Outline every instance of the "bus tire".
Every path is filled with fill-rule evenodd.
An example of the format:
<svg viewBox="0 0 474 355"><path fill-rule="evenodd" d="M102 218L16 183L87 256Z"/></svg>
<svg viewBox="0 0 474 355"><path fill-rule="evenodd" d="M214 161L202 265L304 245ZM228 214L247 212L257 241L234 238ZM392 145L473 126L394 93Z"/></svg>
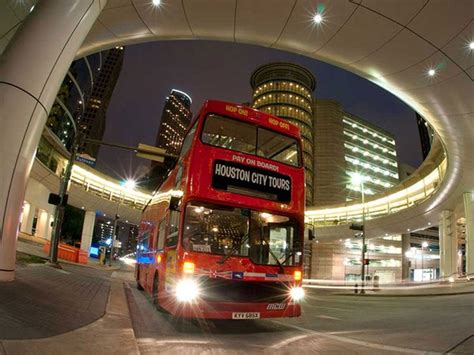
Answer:
<svg viewBox="0 0 474 355"><path fill-rule="evenodd" d="M152 296L152 301L157 311L163 313L168 313L164 308L160 306L158 299L159 287L159 274L157 273L155 273L153 281Z"/></svg>

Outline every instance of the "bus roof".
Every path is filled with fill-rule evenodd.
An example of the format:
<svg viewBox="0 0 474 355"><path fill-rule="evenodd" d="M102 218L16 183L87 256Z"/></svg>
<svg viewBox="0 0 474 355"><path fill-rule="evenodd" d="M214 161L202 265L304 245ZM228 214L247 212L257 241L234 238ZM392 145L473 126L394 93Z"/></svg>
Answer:
<svg viewBox="0 0 474 355"><path fill-rule="evenodd" d="M213 112L247 121L281 133L295 137L300 138L300 132L299 127L286 120L252 108L244 105L216 100L207 100L203 105L201 111Z"/></svg>

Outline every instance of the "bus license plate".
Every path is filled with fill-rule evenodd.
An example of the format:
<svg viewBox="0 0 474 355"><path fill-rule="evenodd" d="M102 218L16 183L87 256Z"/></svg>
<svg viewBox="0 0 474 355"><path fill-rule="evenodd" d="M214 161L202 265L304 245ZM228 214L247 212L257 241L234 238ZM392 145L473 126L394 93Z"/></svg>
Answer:
<svg viewBox="0 0 474 355"><path fill-rule="evenodd" d="M242 320L247 319L259 319L260 317L260 312L233 312L232 315L232 319L238 319Z"/></svg>

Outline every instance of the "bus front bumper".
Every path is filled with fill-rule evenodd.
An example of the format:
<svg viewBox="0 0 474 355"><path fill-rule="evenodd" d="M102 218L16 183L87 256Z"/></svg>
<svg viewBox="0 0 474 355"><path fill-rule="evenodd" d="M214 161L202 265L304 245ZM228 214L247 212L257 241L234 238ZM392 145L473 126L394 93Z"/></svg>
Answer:
<svg viewBox="0 0 474 355"><path fill-rule="evenodd" d="M174 315L185 318L218 319L226 319L243 320L267 318L292 317L297 317L301 315L301 305L290 301L279 303L237 303L215 302L207 302L202 300L198 300L190 303L176 303L168 310Z"/></svg>

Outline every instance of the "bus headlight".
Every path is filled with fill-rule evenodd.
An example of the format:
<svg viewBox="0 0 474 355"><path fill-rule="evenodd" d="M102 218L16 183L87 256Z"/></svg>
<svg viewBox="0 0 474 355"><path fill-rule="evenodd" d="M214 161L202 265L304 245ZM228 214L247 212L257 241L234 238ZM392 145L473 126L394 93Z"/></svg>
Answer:
<svg viewBox="0 0 474 355"><path fill-rule="evenodd" d="M292 287L290 291L290 295L293 301L299 301L303 299L305 295L305 293L302 287Z"/></svg>
<svg viewBox="0 0 474 355"><path fill-rule="evenodd" d="M182 280L181 280L177 283L175 291L177 300L181 302L190 302L196 299L199 295L199 288L198 284L195 280L191 279L184 279Z"/></svg>

